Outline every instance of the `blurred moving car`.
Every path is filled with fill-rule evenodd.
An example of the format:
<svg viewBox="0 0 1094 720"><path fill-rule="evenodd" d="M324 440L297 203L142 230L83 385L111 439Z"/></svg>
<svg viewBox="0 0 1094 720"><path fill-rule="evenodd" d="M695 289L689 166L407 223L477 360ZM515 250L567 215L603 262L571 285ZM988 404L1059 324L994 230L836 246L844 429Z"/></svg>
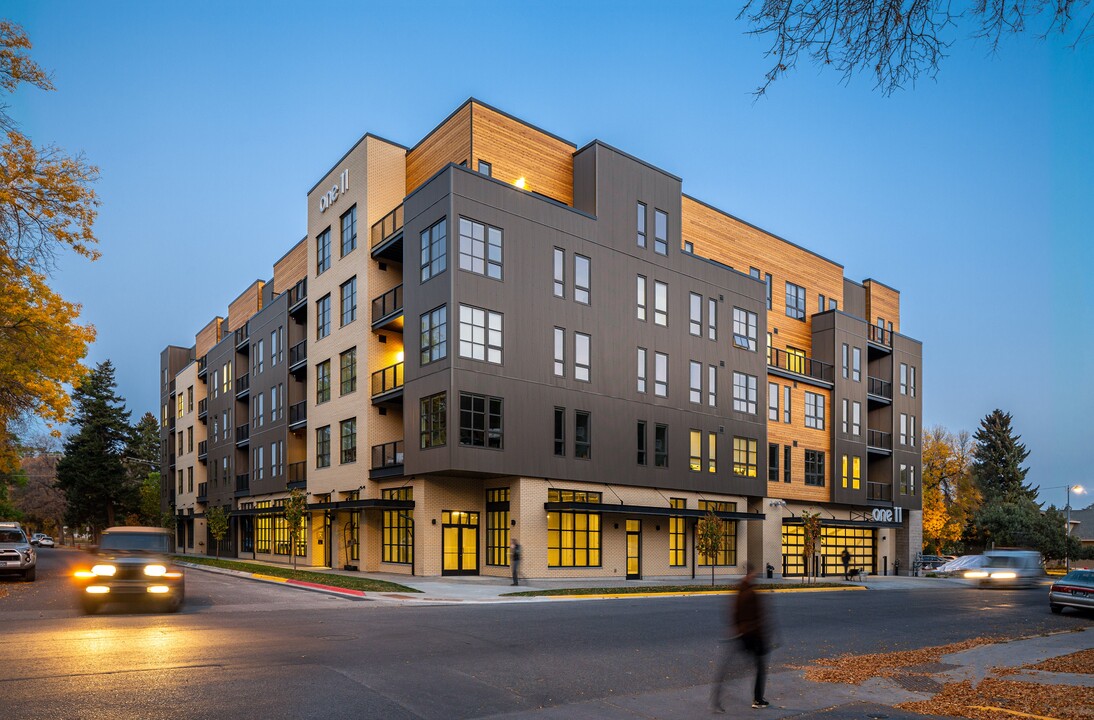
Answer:
<svg viewBox="0 0 1094 720"><path fill-rule="evenodd" d="M38 547L47 547L51 548L55 547L55 542L53 538L47 535L42 535L38 540Z"/></svg>
<svg viewBox="0 0 1094 720"><path fill-rule="evenodd" d="M44 535L46 534L38 532L40 533L34 533L31 537L29 542L33 545L38 546L41 538L46 536Z"/></svg>
<svg viewBox="0 0 1094 720"><path fill-rule="evenodd" d="M15 522L0 524L0 573L20 573L24 581L34 581L36 577L36 552L19 525Z"/></svg>
<svg viewBox="0 0 1094 720"><path fill-rule="evenodd" d="M958 573L979 568L986 562L986 558L982 555L965 555L947 562L935 568L934 572L939 573Z"/></svg>
<svg viewBox="0 0 1094 720"><path fill-rule="evenodd" d="M173 534L161 528L147 527L113 527L103 531L99 546L91 550L92 556L86 565L75 573L82 609L90 615L110 602L139 602L151 604L169 612L176 612L181 608L185 597L184 575L181 568L171 563L168 556L173 544Z"/></svg>
<svg viewBox="0 0 1094 720"><path fill-rule="evenodd" d="M1049 592L1049 601L1051 613L1060 614L1065 606L1086 610L1094 610L1094 570L1074 570L1054 582L1051 586Z"/></svg>
<svg viewBox="0 0 1094 720"><path fill-rule="evenodd" d="M965 571L964 578L975 581L980 587L1029 587L1040 581L1045 575L1042 556L1036 550L1018 549L995 549L984 553L984 564L978 569Z"/></svg>

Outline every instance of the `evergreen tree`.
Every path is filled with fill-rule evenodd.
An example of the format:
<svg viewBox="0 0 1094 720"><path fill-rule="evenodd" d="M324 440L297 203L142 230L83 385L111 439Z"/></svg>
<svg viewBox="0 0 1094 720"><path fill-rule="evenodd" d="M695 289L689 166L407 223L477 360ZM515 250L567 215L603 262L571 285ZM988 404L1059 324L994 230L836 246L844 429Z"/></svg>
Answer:
<svg viewBox="0 0 1094 720"><path fill-rule="evenodd" d="M162 522L162 512L161 503L162 487L157 487L153 498L149 496L149 478L154 475L158 484L162 480L158 471L160 446L159 423L151 412L146 412L132 428L126 441L123 462L126 472L126 494L133 493L139 496L139 523L152 526L160 526ZM151 508L153 499L156 507ZM173 481L173 477L165 479Z"/></svg>
<svg viewBox="0 0 1094 720"><path fill-rule="evenodd" d="M1024 484L1028 469L1021 466L1030 453L1011 426L1012 416L997 409L986 416L974 436L975 444L972 473L982 493L985 506L1000 503L1014 503L1023 500L1036 501L1037 491Z"/></svg>
<svg viewBox="0 0 1094 720"><path fill-rule="evenodd" d="M124 400L117 395L113 364L108 359L95 367L73 393L75 407L74 426L79 430L65 441L64 456L57 465L57 484L65 494L67 502L66 521L71 526L89 526L95 532L115 524L117 519L137 510L139 505L139 487L129 484L122 458L131 435L129 422L130 413L124 408Z"/></svg>

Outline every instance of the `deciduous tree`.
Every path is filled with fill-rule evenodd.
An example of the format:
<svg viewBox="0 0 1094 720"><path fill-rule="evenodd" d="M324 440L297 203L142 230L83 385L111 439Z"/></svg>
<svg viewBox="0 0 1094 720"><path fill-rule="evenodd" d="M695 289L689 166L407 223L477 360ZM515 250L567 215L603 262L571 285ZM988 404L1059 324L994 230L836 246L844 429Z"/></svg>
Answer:
<svg viewBox="0 0 1094 720"><path fill-rule="evenodd" d="M296 569L296 551L297 541L306 511L307 506L305 493L300 488L294 488L290 493L284 504L283 510L288 526L290 538L290 554L293 568Z"/></svg>
<svg viewBox="0 0 1094 720"><path fill-rule="evenodd" d="M808 577L815 583L817 569L814 560L815 553L820 544L821 528L820 513L802 510L801 514L803 529L803 557Z"/></svg>
<svg viewBox="0 0 1094 720"><path fill-rule="evenodd" d="M941 426L926 428L923 437L922 474L923 482L923 535L925 548L930 555L954 549L973 514L980 504L982 498L970 473L970 440L967 432L951 433Z"/></svg>
<svg viewBox="0 0 1094 720"><path fill-rule="evenodd" d="M219 560L219 554L220 544L226 536L229 526L228 514L222 506L215 506L208 509L205 514L206 521L209 534L216 543L216 556Z"/></svg>

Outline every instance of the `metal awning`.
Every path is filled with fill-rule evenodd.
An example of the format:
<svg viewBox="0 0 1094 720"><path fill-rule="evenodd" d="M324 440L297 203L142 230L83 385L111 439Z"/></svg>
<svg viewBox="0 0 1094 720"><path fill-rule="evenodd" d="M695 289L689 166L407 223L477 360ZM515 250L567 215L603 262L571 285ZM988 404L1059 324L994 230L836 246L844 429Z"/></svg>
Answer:
<svg viewBox="0 0 1094 720"><path fill-rule="evenodd" d="M699 519L705 517L709 511L704 510L675 508L660 506L648 506L613 504L569 501L565 502L546 502L544 506L546 511L567 511L596 512L604 514L652 516L661 517L682 517ZM765 519L765 513L727 512L714 512L717 517L724 520L735 520L752 521Z"/></svg>
<svg viewBox="0 0 1094 720"><path fill-rule="evenodd" d="M412 510L415 506L415 501L372 498L337 502L311 503L307 505L307 511L320 510L355 510L359 509ZM230 516L267 515L278 515L283 514L283 505L270 507L239 509L230 512Z"/></svg>

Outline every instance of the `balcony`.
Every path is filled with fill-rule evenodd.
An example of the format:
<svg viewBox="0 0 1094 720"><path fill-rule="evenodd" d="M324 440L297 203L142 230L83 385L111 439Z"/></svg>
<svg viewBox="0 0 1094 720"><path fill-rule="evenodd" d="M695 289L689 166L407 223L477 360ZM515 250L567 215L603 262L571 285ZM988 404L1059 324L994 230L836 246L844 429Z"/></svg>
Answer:
<svg viewBox="0 0 1094 720"><path fill-rule="evenodd" d="M867 326L868 332L868 342L871 349L879 350L885 353L891 352L893 339L893 331L871 324Z"/></svg>
<svg viewBox="0 0 1094 720"><path fill-rule="evenodd" d="M200 482L197 487L196 501L202 503L207 502L208 498L208 482Z"/></svg>
<svg viewBox="0 0 1094 720"><path fill-rule="evenodd" d="M371 389L372 401L374 405L389 404L401 404L402 400L404 379L403 373L404 363L400 362L371 374L371 381L372 385Z"/></svg>
<svg viewBox="0 0 1094 720"><path fill-rule="evenodd" d="M249 424L244 424L237 426L235 441L237 447L242 447L249 444Z"/></svg>
<svg viewBox="0 0 1094 720"><path fill-rule="evenodd" d="M807 378L831 385L834 380L834 366L830 364L801 355L790 353L781 349L769 348L768 361L769 369L776 369L800 378Z"/></svg>
<svg viewBox="0 0 1094 720"><path fill-rule="evenodd" d="M401 284L372 300L372 330L389 330L403 333L403 285Z"/></svg>
<svg viewBox="0 0 1094 720"><path fill-rule="evenodd" d="M306 462L297 462L288 464L288 475L287 488L291 490L297 488L304 489L306 486Z"/></svg>
<svg viewBox="0 0 1094 720"><path fill-rule="evenodd" d="M289 289L288 294L288 312L290 316L302 315L301 322L306 321L307 295L307 280L304 278L297 282L295 286Z"/></svg>
<svg viewBox="0 0 1094 720"><path fill-rule="evenodd" d="M235 343L237 352L247 353L249 350L249 323L246 323L235 331Z"/></svg>
<svg viewBox="0 0 1094 720"><path fill-rule="evenodd" d="M207 356L203 356L198 359L198 370L197 375L200 380L205 380L207 373Z"/></svg>
<svg viewBox="0 0 1094 720"><path fill-rule="evenodd" d="M892 383L872 376L868 376L868 399L873 402L881 404L887 404L891 403L892 397Z"/></svg>
<svg viewBox="0 0 1094 720"><path fill-rule="evenodd" d="M208 440L203 440L198 442L198 459L203 461L207 458L208 450Z"/></svg>
<svg viewBox="0 0 1094 720"><path fill-rule="evenodd" d="M245 495L249 493L249 473L242 474L237 474L235 482L235 492L236 496Z"/></svg>
<svg viewBox="0 0 1094 720"><path fill-rule="evenodd" d="M401 204L371 227L371 254L373 258L403 263L403 205Z"/></svg>
<svg viewBox="0 0 1094 720"><path fill-rule="evenodd" d="M169 453L169 468L174 471L176 464L176 453Z"/></svg>
<svg viewBox="0 0 1094 720"><path fill-rule="evenodd" d="M245 373L245 374L236 378L235 392L237 399L245 399L249 394L249 373Z"/></svg>
<svg viewBox="0 0 1094 720"><path fill-rule="evenodd" d="M208 398L203 398L198 401L198 419L204 421L206 420L208 411Z"/></svg>
<svg viewBox="0 0 1094 720"><path fill-rule="evenodd" d="M306 370L307 360L307 341L305 340L292 346L289 351L289 371L293 374Z"/></svg>
<svg viewBox="0 0 1094 720"><path fill-rule="evenodd" d="M887 483L871 482L867 481L867 500L877 502L892 502L892 485Z"/></svg>
<svg viewBox="0 0 1094 720"><path fill-rule="evenodd" d="M306 427L307 421L307 407L306 402L299 402L289 406L289 429L293 431Z"/></svg>
<svg viewBox="0 0 1094 720"><path fill-rule="evenodd" d="M867 446L868 452L884 455L891 455L892 447L892 434L887 432L872 430L868 430L867 437Z"/></svg>
<svg viewBox="0 0 1094 720"><path fill-rule="evenodd" d="M372 456L370 478L381 478L398 476L403 474L404 460L404 442L400 440L371 447Z"/></svg>

